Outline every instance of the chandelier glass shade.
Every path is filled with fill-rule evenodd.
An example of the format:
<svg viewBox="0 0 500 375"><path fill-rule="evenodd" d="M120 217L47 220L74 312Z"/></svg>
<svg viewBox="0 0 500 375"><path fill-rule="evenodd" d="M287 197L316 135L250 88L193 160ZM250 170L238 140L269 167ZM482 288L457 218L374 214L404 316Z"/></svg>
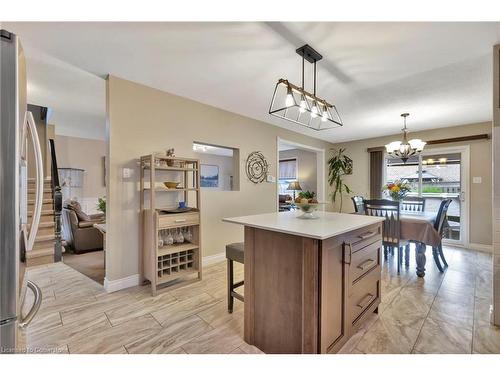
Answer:
<svg viewBox="0 0 500 375"><path fill-rule="evenodd" d="M409 115L408 113L404 113L400 115L404 118L403 137L402 141L394 141L386 145L385 145L387 153L392 157L401 159L405 163L410 157L423 151L426 143L420 139L412 139L408 141L407 137L408 133L406 125L406 119Z"/></svg>
<svg viewBox="0 0 500 375"><path fill-rule="evenodd" d="M316 62L320 60L322 56L309 46L305 45L296 51L302 58L302 87L297 86L284 79L280 79L276 84L269 110L269 114L315 130L325 130L344 125L335 106L323 99L316 96ZM314 64L314 90L312 94L304 89L304 60Z"/></svg>

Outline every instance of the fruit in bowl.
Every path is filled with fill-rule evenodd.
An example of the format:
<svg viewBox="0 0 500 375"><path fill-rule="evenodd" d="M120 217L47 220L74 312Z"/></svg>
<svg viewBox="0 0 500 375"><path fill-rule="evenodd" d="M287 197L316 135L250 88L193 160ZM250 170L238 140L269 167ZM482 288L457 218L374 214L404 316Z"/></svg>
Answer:
<svg viewBox="0 0 500 375"><path fill-rule="evenodd" d="M167 181L165 182L164 183L165 187L169 189L176 189L177 187L180 183L181 182L175 182Z"/></svg>
<svg viewBox="0 0 500 375"><path fill-rule="evenodd" d="M320 204L315 197L315 193L307 191L305 192L301 192L294 202L295 206L299 208L303 213L299 218L308 219L314 219L319 217L314 215L314 210L315 212Z"/></svg>

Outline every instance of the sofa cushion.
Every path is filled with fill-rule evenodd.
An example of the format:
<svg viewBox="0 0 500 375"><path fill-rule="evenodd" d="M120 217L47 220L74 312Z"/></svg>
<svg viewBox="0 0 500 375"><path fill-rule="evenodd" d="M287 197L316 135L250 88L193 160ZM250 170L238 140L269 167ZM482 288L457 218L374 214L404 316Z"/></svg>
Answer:
<svg viewBox="0 0 500 375"><path fill-rule="evenodd" d="M91 217L82 211L80 203L76 201L72 200L66 204L66 208L73 210L77 216L78 220L81 221L92 221Z"/></svg>

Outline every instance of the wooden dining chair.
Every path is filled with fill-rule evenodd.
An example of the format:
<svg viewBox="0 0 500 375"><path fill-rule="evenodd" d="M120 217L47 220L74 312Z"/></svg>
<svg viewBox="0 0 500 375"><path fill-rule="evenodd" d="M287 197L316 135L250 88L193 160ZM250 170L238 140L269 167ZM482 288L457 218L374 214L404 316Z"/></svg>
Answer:
<svg viewBox="0 0 500 375"><path fill-rule="evenodd" d="M397 250L397 271L399 275L402 258L402 247L407 245L407 241L401 240L400 235L400 207L399 202L383 199L375 199L371 200L364 200L364 204L365 214L371 216L376 216L385 218L383 225L383 235L384 257L387 259L389 249L393 250L395 247Z"/></svg>
<svg viewBox="0 0 500 375"><path fill-rule="evenodd" d="M355 196L351 197L352 202L353 202L355 213L364 213L364 198L361 196Z"/></svg>
<svg viewBox="0 0 500 375"><path fill-rule="evenodd" d="M438 233L442 240L444 229L446 225L446 218L448 209L452 201L451 199L446 199L441 202L436 219L434 223L434 228ZM442 242L441 239L438 246L433 248L433 257L436 264L440 272L443 272L444 270L439 259L440 257L443 263L445 269L448 265L448 264L445 258L444 253L442 247Z"/></svg>
<svg viewBox="0 0 500 375"><path fill-rule="evenodd" d="M425 198L417 197L408 197L404 199L403 199L401 203L401 211L416 212L424 212L425 210L425 204L426 200Z"/></svg>

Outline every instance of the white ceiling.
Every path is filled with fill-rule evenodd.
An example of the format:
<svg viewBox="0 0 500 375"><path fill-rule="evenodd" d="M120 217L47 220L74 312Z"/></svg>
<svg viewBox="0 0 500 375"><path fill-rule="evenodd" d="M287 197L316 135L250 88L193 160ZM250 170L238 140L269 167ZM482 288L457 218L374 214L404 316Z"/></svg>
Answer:
<svg viewBox="0 0 500 375"><path fill-rule="evenodd" d="M398 133L401 126L400 112L411 112L408 124L411 131L492 120L492 46L500 41L500 23L470 23L4 23L3 27L20 35L28 57L29 100L34 103L54 107L54 120L59 116L64 128L74 128L83 133L104 134L104 77L109 73L153 87L332 142L365 138ZM310 44L325 57L318 65L318 95L337 105L345 127L319 132L303 129L297 125L269 116L268 109L274 85L279 78L288 78L292 83L300 84L300 59L294 50L305 43ZM37 56L45 56L40 62Z"/></svg>

